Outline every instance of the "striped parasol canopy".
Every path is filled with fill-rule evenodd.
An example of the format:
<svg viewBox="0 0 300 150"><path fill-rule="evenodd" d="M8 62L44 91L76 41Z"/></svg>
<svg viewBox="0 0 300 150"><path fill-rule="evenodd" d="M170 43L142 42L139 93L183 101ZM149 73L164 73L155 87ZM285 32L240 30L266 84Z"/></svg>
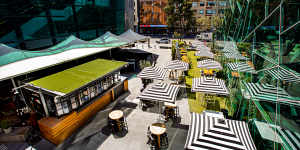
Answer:
<svg viewBox="0 0 300 150"><path fill-rule="evenodd" d="M179 86L178 85L174 85L166 83L161 82L159 83L155 83L148 86L147 87L138 97L139 98L143 100L157 101L164 102L175 103L176 98L179 90Z"/></svg>
<svg viewBox="0 0 300 150"><path fill-rule="evenodd" d="M147 79L153 79L164 80L164 79L166 75L167 70L161 68L156 66L152 66L148 67L145 67L137 76L137 77Z"/></svg>
<svg viewBox="0 0 300 150"><path fill-rule="evenodd" d="M185 150L256 150L254 143L250 134L249 129L247 123L243 121L231 120L217 117L213 117L202 114L192 113L191 116L191 122L188 133L187 139L185 145Z"/></svg>
<svg viewBox="0 0 300 150"><path fill-rule="evenodd" d="M202 76L204 77L197 78L193 78L192 90L192 92L201 92L209 94L225 95L229 95L229 91L225 84L224 80L219 79L211 76Z"/></svg>
<svg viewBox="0 0 300 150"><path fill-rule="evenodd" d="M267 101L276 102L278 101L282 103L286 103L291 104L291 103L295 104L300 105L300 99L296 98L297 97L292 97L283 89L279 87L276 87L270 84L253 83L249 83L243 82L251 97L253 99L261 101ZM278 93L277 91L278 89Z"/></svg>
<svg viewBox="0 0 300 150"><path fill-rule="evenodd" d="M266 71L266 73L270 74L270 75L279 80L282 80L288 82L300 82L300 74L294 71L289 69L290 70L285 69L281 67L277 67Z"/></svg>
<svg viewBox="0 0 300 150"><path fill-rule="evenodd" d="M300 133L295 132L288 129L283 128L280 126L272 124L264 123L266 122L256 121L255 119L254 123L256 127L262 138L267 140L272 141L279 143L281 143L288 149L295 150L299 150L300 148ZM287 148L288 147L290 148Z"/></svg>
<svg viewBox="0 0 300 150"><path fill-rule="evenodd" d="M189 64L183 61L177 60L172 60L174 61L170 61L165 65L164 69L179 70L183 70L185 71L189 69Z"/></svg>
<svg viewBox="0 0 300 150"><path fill-rule="evenodd" d="M244 62L238 62L236 63L228 63L227 65L229 69L233 71L246 72L256 74L256 70L249 65L248 63Z"/></svg>
<svg viewBox="0 0 300 150"><path fill-rule="evenodd" d="M195 56L204 57L205 57L213 59L214 58L214 54L212 52L208 51L197 51L196 53L195 51Z"/></svg>
<svg viewBox="0 0 300 150"><path fill-rule="evenodd" d="M197 51L210 51L212 50L208 47L204 45L197 45L196 48Z"/></svg>
<svg viewBox="0 0 300 150"><path fill-rule="evenodd" d="M197 62L197 67L200 68L213 69L217 69L222 70L223 68L219 62L209 59L205 59L207 60L204 60Z"/></svg>
<svg viewBox="0 0 300 150"><path fill-rule="evenodd" d="M246 57L241 55L240 53L228 52L230 53L224 53L224 55L226 58L233 59L244 60L248 60L250 59Z"/></svg>

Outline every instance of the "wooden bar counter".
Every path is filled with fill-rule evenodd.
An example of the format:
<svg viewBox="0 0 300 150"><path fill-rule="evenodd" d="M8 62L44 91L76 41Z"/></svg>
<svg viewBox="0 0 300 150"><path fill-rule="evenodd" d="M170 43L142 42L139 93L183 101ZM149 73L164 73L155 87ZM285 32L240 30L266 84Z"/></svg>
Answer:
<svg viewBox="0 0 300 150"><path fill-rule="evenodd" d="M61 143L73 133L80 127L84 125L87 121L99 111L106 106L111 102L117 97L115 94L115 89L121 86L123 86L123 92L127 92L128 90L128 80L126 79L120 83L104 93L98 97L87 106L83 109L78 112L75 111L69 114L59 118L53 117L45 117L38 121L38 124L41 132L44 137L53 143L57 145Z"/></svg>

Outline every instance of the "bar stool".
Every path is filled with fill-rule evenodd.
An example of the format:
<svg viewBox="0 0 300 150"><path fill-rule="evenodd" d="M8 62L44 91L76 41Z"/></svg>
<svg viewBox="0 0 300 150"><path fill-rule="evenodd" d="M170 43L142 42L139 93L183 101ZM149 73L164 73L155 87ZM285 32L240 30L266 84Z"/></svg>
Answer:
<svg viewBox="0 0 300 150"><path fill-rule="evenodd" d="M154 145L157 146L157 149L163 148L167 148L168 146L168 137L166 132L166 128L165 124L161 123L155 123L153 124L149 127L150 133L154 140L155 141L156 141Z"/></svg>
<svg viewBox="0 0 300 150"><path fill-rule="evenodd" d="M172 120L178 122L179 116L179 109L177 105L172 103L165 102L164 105L165 105L164 112L165 120L167 121L169 118L174 119Z"/></svg>
<svg viewBox="0 0 300 150"><path fill-rule="evenodd" d="M110 111L109 116L108 123L112 131L112 133L116 133L126 131L128 131L128 128L126 118L125 119L123 111L119 110L115 110L111 112Z"/></svg>

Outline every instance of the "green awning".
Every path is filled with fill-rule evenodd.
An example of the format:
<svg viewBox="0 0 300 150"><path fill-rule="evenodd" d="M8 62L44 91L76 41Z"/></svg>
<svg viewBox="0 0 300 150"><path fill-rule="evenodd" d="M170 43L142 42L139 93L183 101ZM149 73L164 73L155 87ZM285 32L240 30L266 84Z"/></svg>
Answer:
<svg viewBox="0 0 300 150"><path fill-rule="evenodd" d="M52 91L66 94L71 92L107 74L122 67L126 64L128 64L126 62L116 61L107 60L103 59L97 59L87 63L56 73L36 80L29 82L34 86L35 86Z"/></svg>

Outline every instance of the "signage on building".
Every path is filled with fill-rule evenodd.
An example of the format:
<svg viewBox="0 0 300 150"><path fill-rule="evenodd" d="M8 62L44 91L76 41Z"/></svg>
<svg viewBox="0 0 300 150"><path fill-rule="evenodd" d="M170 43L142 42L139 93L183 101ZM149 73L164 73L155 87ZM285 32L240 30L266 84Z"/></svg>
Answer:
<svg viewBox="0 0 300 150"><path fill-rule="evenodd" d="M167 27L167 25L140 25L140 27Z"/></svg>

